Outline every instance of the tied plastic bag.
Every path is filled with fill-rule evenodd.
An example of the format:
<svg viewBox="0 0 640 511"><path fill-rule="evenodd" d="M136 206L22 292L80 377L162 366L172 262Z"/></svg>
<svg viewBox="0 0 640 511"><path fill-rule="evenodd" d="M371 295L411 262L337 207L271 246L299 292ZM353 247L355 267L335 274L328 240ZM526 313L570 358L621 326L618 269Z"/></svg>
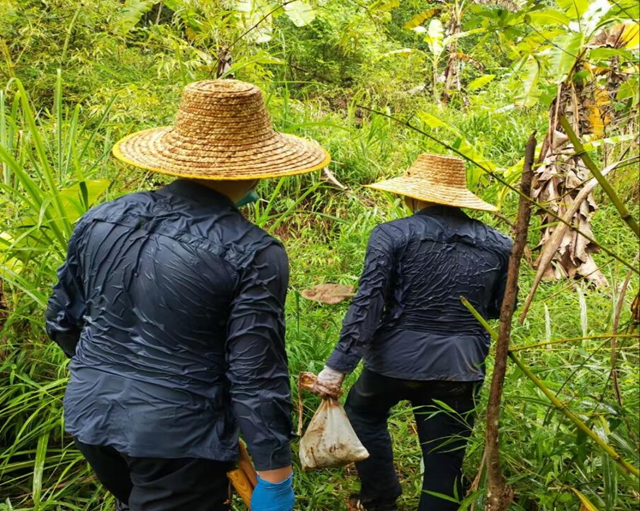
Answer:
<svg viewBox="0 0 640 511"><path fill-rule="evenodd" d="M369 457L369 453L359 440L349 421L344 409L338 401L330 400L323 400L312 419L300 443L300 459L303 470L341 466L353 462L361 461ZM300 387L309 389L315 380L315 375L304 372L300 379Z"/></svg>

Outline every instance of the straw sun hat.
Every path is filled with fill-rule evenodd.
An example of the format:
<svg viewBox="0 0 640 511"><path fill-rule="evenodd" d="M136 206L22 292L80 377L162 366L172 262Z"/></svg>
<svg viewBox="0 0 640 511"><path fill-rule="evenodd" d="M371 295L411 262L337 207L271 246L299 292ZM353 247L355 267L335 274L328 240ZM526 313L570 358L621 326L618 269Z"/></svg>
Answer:
<svg viewBox="0 0 640 511"><path fill-rule="evenodd" d="M404 176L387 180L366 186L371 188L402 195L427 202L465 208L488 211L497 211L496 207L484 201L468 190L466 180L466 172L463 160L459 158L432 154L421 154Z"/></svg>
<svg viewBox="0 0 640 511"><path fill-rule="evenodd" d="M185 87L174 126L154 128L132 134L119 141L114 147L113 152L118 159L140 168L181 177L215 180L244 180L286 176L309 172L325 167L330 161L330 155L318 144L291 135L274 132L260 89L252 84L235 80L207 80L191 83Z"/></svg>

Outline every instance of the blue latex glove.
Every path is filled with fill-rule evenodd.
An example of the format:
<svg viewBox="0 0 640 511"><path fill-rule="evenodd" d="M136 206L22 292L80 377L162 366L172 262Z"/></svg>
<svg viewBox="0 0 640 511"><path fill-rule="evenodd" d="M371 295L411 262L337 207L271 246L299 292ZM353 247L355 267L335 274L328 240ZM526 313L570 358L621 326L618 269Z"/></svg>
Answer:
<svg viewBox="0 0 640 511"><path fill-rule="evenodd" d="M253 492L251 503L251 511L293 511L295 499L292 484L293 477L292 474L289 478L279 483L272 483L264 480L258 477L258 483Z"/></svg>

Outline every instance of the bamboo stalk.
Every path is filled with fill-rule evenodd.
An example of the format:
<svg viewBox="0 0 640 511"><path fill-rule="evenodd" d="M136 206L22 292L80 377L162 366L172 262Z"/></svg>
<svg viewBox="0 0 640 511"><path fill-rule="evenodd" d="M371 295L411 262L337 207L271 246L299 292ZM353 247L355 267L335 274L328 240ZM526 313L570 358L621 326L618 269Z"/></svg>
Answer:
<svg viewBox="0 0 640 511"><path fill-rule="evenodd" d="M574 424L591 438L626 471L640 477L640 470L625 460L610 446L605 442L583 422L576 416L568 410L567 405L560 400L534 375L532 371L525 366L516 355L510 352L509 356L518 366L523 372L550 400L554 406L570 419ZM493 339L497 339L497 334L487 321L473 306L470 302L461 296L462 303L481 324Z"/></svg>
<svg viewBox="0 0 640 511"><path fill-rule="evenodd" d="M551 345L584 340L592 340L613 338L636 338L640 337L640 334L603 334L601 335L558 339L550 341L514 347L509 349L510 352L515 352L533 348Z"/></svg>
<svg viewBox="0 0 640 511"><path fill-rule="evenodd" d="M638 237L640 237L640 228L635 219L628 210L611 185L604 177L600 170L587 153L580 139L573 130L565 116L560 116L560 124L569 138L577 154L582 160L597 180L616 208L622 218L629 226Z"/></svg>

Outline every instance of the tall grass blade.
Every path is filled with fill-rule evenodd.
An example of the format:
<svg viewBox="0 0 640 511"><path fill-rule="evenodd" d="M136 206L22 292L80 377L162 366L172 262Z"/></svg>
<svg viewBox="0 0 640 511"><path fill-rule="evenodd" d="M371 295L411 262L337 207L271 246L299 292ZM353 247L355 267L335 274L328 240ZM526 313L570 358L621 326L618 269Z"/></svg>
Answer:
<svg viewBox="0 0 640 511"><path fill-rule="evenodd" d="M8 148L7 125L6 126L7 121L5 100L4 91L0 90L0 145ZM3 160L2 165L2 169L3 183L8 184L11 176L9 172L9 167Z"/></svg>
<svg viewBox="0 0 640 511"><path fill-rule="evenodd" d="M53 217L53 223L57 224L57 228L64 234L65 240L69 238L72 229L65 213L55 176L54 171L49 161L45 145L36 122L26 91L20 81L16 80L21 100L23 115L28 127L30 136L40 164L40 170L49 189L49 195L56 213L56 217Z"/></svg>
<svg viewBox="0 0 640 511"><path fill-rule="evenodd" d="M551 320L549 310L547 305L545 303L544 307L545 313L545 331L546 337L545 341L550 342L552 337ZM547 349L550 349L550 346L547 346Z"/></svg>
<svg viewBox="0 0 640 511"><path fill-rule="evenodd" d="M91 147L96 136L106 120L117 98L117 95L114 95L108 103L105 108L94 129L92 130L90 135L87 140L84 144L78 156L78 160L82 160L86 153L89 148Z"/></svg>
<svg viewBox="0 0 640 511"><path fill-rule="evenodd" d="M44 466L47 454L47 450L49 437L49 433L48 431L39 437L36 450L36 455L33 474L33 485L32 489L34 506L34 511L40 510L42 490Z"/></svg>
<svg viewBox="0 0 640 511"><path fill-rule="evenodd" d="M597 507L582 493L578 490L574 488L571 488L573 492L577 495L581 503L580 511L599 511Z"/></svg>
<svg viewBox="0 0 640 511"><path fill-rule="evenodd" d="M65 169L63 165L63 124L62 101L62 80L61 71L59 68L57 72L54 96L54 103L56 122L56 141L57 149L56 153L57 157L57 168L60 181L64 181L65 177Z"/></svg>
<svg viewBox="0 0 640 511"><path fill-rule="evenodd" d="M42 293L30 282L26 279L22 277L14 271L6 266L0 264L0 278L4 281L21 290L28 296L34 300L40 307L46 307L47 301L47 297Z"/></svg>
<svg viewBox="0 0 640 511"><path fill-rule="evenodd" d="M588 313L585 295L583 288L580 285L578 288L578 294L580 310L580 320L583 338L588 336Z"/></svg>

